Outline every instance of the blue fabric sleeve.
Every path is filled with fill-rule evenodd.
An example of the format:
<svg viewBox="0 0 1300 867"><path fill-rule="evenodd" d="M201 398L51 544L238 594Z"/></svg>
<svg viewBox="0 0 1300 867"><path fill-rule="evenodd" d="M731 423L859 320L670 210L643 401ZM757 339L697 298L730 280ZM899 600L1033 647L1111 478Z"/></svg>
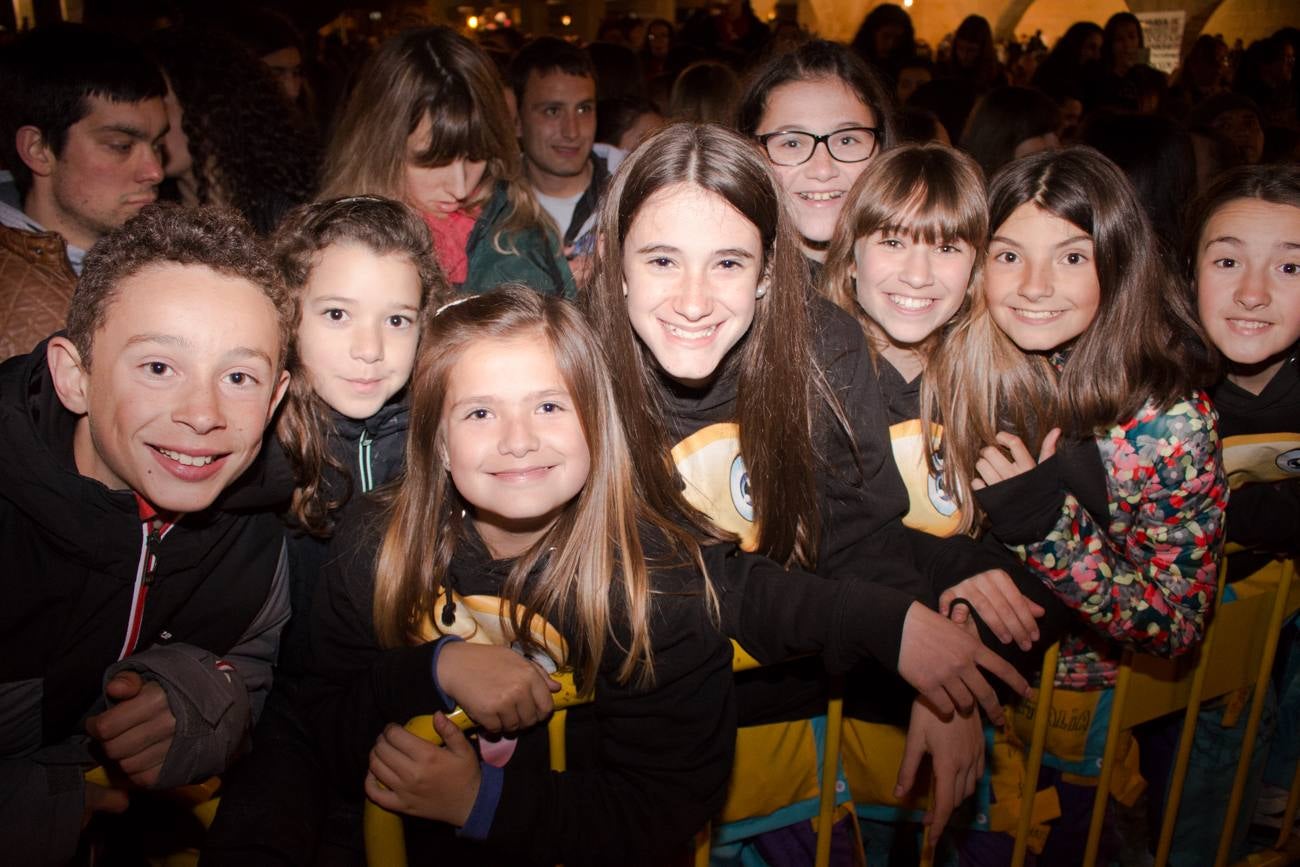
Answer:
<svg viewBox="0 0 1300 867"><path fill-rule="evenodd" d="M499 803L503 787L504 769L480 761L481 778L476 799L464 825L456 831L458 837L476 840L483 840L487 838Z"/></svg>
<svg viewBox="0 0 1300 867"><path fill-rule="evenodd" d="M443 710L449 712L457 706L455 701L444 692L438 680L437 673L438 661L442 650L448 642L464 640L457 636L449 635L441 638L436 642L434 647L431 666L431 678L443 707Z"/></svg>

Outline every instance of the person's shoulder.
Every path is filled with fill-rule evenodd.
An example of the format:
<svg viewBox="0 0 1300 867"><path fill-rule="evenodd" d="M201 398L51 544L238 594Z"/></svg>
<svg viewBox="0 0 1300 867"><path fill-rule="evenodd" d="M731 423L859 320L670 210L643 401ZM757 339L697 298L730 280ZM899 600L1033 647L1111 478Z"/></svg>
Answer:
<svg viewBox="0 0 1300 867"><path fill-rule="evenodd" d="M373 562L378 552L387 523L389 511L386 500L382 495L371 493L354 498L338 515L330 542L328 560L351 564ZM350 573L356 571L349 568L344 570Z"/></svg>
<svg viewBox="0 0 1300 867"><path fill-rule="evenodd" d="M832 359L847 355L866 353L867 347L862 327L854 317L826 298L810 292L808 304L809 318L815 349L819 358Z"/></svg>
<svg viewBox="0 0 1300 867"><path fill-rule="evenodd" d="M1131 421L1121 426L1127 439L1196 440L1217 439L1218 416L1208 393L1199 388L1163 407L1149 400Z"/></svg>

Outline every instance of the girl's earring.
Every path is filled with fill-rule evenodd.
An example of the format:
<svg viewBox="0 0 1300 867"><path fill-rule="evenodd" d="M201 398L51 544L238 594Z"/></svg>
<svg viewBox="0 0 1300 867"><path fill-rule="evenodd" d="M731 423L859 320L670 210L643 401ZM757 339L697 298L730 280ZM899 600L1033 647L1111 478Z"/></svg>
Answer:
<svg viewBox="0 0 1300 867"><path fill-rule="evenodd" d="M756 290L756 298L764 298L767 293L767 286L765 283L759 285Z"/></svg>

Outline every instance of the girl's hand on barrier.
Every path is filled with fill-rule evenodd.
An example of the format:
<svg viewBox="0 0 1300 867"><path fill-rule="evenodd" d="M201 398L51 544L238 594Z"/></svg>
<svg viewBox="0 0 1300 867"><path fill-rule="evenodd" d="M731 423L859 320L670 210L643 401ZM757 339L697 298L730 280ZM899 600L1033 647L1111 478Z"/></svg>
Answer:
<svg viewBox="0 0 1300 867"><path fill-rule="evenodd" d="M481 776L479 758L464 734L442 714L434 715L434 727L446 746L437 746L395 724L388 725L370 753L370 763L364 786L367 797L386 810L461 826L467 821L477 797Z"/></svg>
<svg viewBox="0 0 1300 867"><path fill-rule="evenodd" d="M929 753L934 781L934 800L923 821L930 826L930 841L938 841L953 811L974 792L984 768L985 744L979 713L958 713L945 720L923 697L913 702L903 758L894 793L899 798L913 789L917 782L917 772L925 755Z"/></svg>
<svg viewBox="0 0 1300 867"><path fill-rule="evenodd" d="M540 666L507 647L455 641L443 647L438 657L437 678L441 689L463 708L478 726L488 731L513 733L537 724L552 713L554 706L552 694L560 689L560 684L549 676Z"/></svg>
<svg viewBox="0 0 1300 867"><path fill-rule="evenodd" d="M1011 664L986 647L962 625L956 624L919 602L914 602L909 608L905 619L898 661L898 673L922 695L941 716L970 712L978 705L983 707L991 722L1001 726L1006 718L1000 700L979 669L984 669L1004 682L1020 695L1029 695L1029 684Z"/></svg>
<svg viewBox="0 0 1300 867"><path fill-rule="evenodd" d="M939 598L939 613L958 623L965 623L971 614L965 606L959 605L953 611L953 602L958 599L967 600L983 621L1002 643L1007 644L1014 640L1022 650L1028 651L1040 636L1035 619L1044 616L1045 610L1020 592L1006 571L995 569L975 574L945 591Z"/></svg>
<svg viewBox="0 0 1300 867"><path fill-rule="evenodd" d="M1061 433L1060 428L1054 428L1044 437L1038 458L1034 459L1021 439L1011 433L999 432L996 436L997 445L990 445L981 450L975 468L980 478L971 481L972 489L980 490L1032 470L1054 455Z"/></svg>

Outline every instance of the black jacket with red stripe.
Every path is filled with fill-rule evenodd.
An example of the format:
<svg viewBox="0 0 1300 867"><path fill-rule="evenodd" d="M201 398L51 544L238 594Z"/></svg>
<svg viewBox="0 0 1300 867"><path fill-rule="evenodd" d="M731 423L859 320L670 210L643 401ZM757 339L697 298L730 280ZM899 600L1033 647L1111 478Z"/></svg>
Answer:
<svg viewBox="0 0 1300 867"><path fill-rule="evenodd" d="M132 491L113 491L77 472L73 458L74 417L59 401L47 370L44 342L32 353L0 364L0 694L0 848L19 863L55 862L69 858L77 841L82 805L82 771L96 760L84 733L84 717L104 709L102 686L110 672L129 667L163 686L179 725L158 786L175 785L214 773L240 745L269 682L279 631L289 613L282 561L282 527L273 513L240 514L215 508L183 517L152 540ZM150 557L155 557L149 582L142 580Z"/></svg>

